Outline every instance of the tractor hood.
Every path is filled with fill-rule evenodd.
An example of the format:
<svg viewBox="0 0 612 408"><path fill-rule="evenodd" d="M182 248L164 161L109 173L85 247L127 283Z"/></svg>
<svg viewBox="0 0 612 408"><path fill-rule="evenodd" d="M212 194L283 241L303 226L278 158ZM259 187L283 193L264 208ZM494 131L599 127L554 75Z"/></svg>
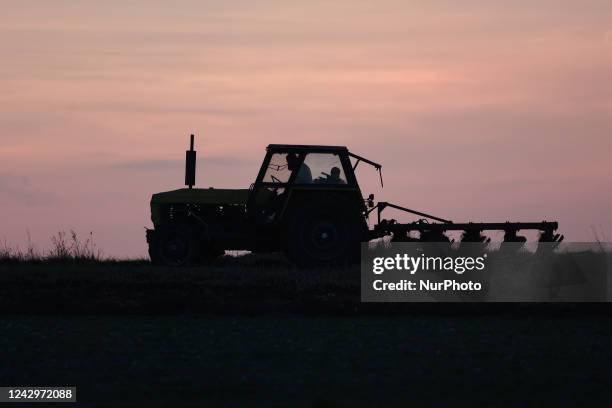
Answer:
<svg viewBox="0 0 612 408"><path fill-rule="evenodd" d="M247 204L250 189L216 189L211 187L207 189L187 189L187 188L164 192L153 194L151 200L151 205L158 204L176 204L183 203L206 204Z"/></svg>

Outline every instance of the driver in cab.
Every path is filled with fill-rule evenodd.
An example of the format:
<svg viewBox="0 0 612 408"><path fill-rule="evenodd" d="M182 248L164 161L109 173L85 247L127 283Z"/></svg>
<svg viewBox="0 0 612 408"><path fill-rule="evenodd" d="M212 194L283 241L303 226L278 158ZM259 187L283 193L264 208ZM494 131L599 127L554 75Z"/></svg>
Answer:
<svg viewBox="0 0 612 408"><path fill-rule="evenodd" d="M331 169L329 174L324 172L323 171L322 176L318 177L315 181L315 183L328 184L346 184L346 181L340 177L341 171L339 167L334 166Z"/></svg>
<svg viewBox="0 0 612 408"><path fill-rule="evenodd" d="M313 182L311 170L309 166L303 163L299 166L299 159L297 153L289 153L286 157L287 165L289 170L293 172L299 167L298 173L295 179L295 183L298 184L312 183Z"/></svg>

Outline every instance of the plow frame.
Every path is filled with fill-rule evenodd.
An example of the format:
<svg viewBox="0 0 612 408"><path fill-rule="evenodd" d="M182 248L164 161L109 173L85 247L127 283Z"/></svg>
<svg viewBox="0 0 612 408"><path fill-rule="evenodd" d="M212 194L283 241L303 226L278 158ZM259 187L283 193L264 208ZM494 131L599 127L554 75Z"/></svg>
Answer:
<svg viewBox="0 0 612 408"><path fill-rule="evenodd" d="M524 241L522 236L517 238L516 233L521 230L536 230L540 231L540 242L562 242L563 236L555 233L558 227L558 223L545 221L539 222L497 222L493 223L479 222L455 223L449 220L387 202L379 202L367 211L367 215L376 210L377 214L377 222L372 231L375 239L389 235L407 235L410 231L426 232L430 232L438 234L442 234L447 231L464 231L465 236L478 237L484 231L505 231L508 242ZM392 219L382 219L381 215L385 208L391 208L423 217L420 220L409 223L399 223ZM429 222L428 220L439 221L437 222Z"/></svg>

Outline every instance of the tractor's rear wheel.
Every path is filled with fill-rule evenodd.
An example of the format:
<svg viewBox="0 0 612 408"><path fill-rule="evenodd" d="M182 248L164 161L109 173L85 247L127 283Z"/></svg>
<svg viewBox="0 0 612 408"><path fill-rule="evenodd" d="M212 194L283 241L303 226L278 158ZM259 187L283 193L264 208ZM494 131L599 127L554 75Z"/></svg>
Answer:
<svg viewBox="0 0 612 408"><path fill-rule="evenodd" d="M362 223L359 212L355 210L349 201L342 198L335 200L326 200L322 202L307 202L298 204L289 215L288 227L285 234L288 255L291 260L301 266L318 266L348 264L358 261L360 248Z"/></svg>

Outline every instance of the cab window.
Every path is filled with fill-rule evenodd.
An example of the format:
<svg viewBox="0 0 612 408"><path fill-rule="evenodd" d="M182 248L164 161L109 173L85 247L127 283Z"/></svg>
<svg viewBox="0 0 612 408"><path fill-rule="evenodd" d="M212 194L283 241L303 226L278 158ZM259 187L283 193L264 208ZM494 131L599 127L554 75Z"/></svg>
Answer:
<svg viewBox="0 0 612 408"><path fill-rule="evenodd" d="M341 185L346 184L346 179L342 164L339 155L331 153L308 153L305 158L302 166L306 167L305 171L308 171L312 176L309 181L302 181L302 183L329 184L336 185ZM295 183L298 183L297 178Z"/></svg>
<svg viewBox="0 0 612 408"><path fill-rule="evenodd" d="M263 182L276 183L287 183L289 179L292 172L289 170L286 158L286 154L278 153L274 153L271 157L268 167L263 178Z"/></svg>

